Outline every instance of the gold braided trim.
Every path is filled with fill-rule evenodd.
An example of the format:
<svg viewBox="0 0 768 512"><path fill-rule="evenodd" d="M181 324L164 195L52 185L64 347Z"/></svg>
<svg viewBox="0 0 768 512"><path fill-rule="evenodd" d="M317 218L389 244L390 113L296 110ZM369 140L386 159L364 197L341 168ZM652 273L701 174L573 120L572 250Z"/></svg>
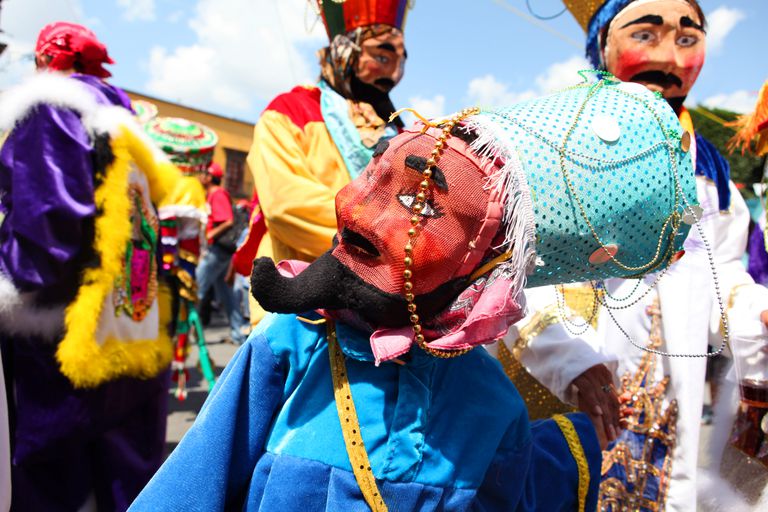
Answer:
<svg viewBox="0 0 768 512"><path fill-rule="evenodd" d="M552 419L556 422L567 442L572 455L577 465L579 478L578 485L578 512L584 512L590 482L589 467L580 439L572 422L565 416L557 414Z"/></svg>
<svg viewBox="0 0 768 512"><path fill-rule="evenodd" d="M355 478L367 504L373 512L386 512L388 509L379 491L361 434L359 422L352 396L343 354L338 344L334 322L328 320L326 324L330 362L334 389L334 396L345 445Z"/></svg>

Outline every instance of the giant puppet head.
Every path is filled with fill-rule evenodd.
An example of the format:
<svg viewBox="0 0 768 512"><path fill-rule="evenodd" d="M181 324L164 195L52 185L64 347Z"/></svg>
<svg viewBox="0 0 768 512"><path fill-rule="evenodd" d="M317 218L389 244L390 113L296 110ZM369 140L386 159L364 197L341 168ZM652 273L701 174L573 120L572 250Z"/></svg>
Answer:
<svg viewBox="0 0 768 512"><path fill-rule="evenodd" d="M35 60L37 68L42 70L65 71L73 71L102 78L107 78L111 76L110 72L103 68L103 64L113 64L114 62L109 56L106 47L91 30L81 25L65 22L56 22L45 26L39 34L35 50Z"/></svg>
<svg viewBox="0 0 768 512"><path fill-rule="evenodd" d="M315 2L322 17L330 42L329 46L319 52L323 77L338 92L346 98L371 104L382 119L386 120L394 110L388 94L403 77L406 57L403 32L409 1L405 0L310 0Z"/></svg>
<svg viewBox="0 0 768 512"><path fill-rule="evenodd" d="M661 94L677 112L681 109L684 100L697 78L705 59L705 18L696 0L563 0L587 33L587 56L597 69L607 70L622 80L640 83Z"/></svg>
<svg viewBox="0 0 768 512"><path fill-rule="evenodd" d="M684 215L696 201L688 138L668 104L643 87L603 77L546 97L497 110L463 112L442 123L426 123L379 144L367 169L336 196L338 230L333 248L313 263L283 262L276 268L268 257L255 261L252 276L252 293L266 310L287 313L320 309L328 316L359 324L372 330L371 341L376 360L385 360L408 351L413 342L436 354L461 353L475 345L496 340L522 315L522 290L527 280L531 286L644 274L667 265L679 250L688 230Z"/></svg>

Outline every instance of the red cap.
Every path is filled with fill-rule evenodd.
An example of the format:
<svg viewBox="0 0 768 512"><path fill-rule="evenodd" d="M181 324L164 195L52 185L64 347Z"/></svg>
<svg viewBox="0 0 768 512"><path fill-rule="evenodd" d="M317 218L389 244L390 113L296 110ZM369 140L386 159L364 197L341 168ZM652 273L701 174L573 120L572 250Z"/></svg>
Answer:
<svg viewBox="0 0 768 512"><path fill-rule="evenodd" d="M207 172L210 176L220 178L222 178L224 174L222 169L220 165L216 162L212 162L209 166Z"/></svg>
<svg viewBox="0 0 768 512"><path fill-rule="evenodd" d="M103 78L109 78L112 74L101 66L105 64L113 64L114 62L109 56L105 45L101 43L92 31L81 25L65 22L56 22L45 26L39 34L35 50L37 56L43 55L51 57L51 61L47 65L49 69L61 71L73 69L76 63L80 65L83 73Z"/></svg>

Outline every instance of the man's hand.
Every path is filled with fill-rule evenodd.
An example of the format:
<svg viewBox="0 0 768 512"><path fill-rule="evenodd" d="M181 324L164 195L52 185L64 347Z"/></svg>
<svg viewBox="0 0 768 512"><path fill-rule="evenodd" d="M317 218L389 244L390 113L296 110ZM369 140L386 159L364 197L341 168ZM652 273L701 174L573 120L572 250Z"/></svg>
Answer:
<svg viewBox="0 0 768 512"><path fill-rule="evenodd" d="M226 231L234 225L234 221L230 219L231 220L224 221L209 231L206 235L208 239L214 241Z"/></svg>
<svg viewBox="0 0 768 512"><path fill-rule="evenodd" d="M768 310L763 310L760 315L760 319L764 325L768 328Z"/></svg>
<svg viewBox="0 0 768 512"><path fill-rule="evenodd" d="M578 409L588 415L592 421L597 433L601 448L605 449L608 443L616 439L621 428L620 419L620 404L619 397L613 384L613 377L611 372L604 364L599 364L590 368L574 379L572 384L577 390L577 403Z"/></svg>

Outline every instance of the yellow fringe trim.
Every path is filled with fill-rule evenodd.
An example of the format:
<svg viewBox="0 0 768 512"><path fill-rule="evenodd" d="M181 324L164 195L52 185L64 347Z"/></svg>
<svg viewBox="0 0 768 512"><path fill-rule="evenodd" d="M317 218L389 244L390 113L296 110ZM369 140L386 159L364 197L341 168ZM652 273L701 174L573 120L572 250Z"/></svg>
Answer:
<svg viewBox="0 0 768 512"><path fill-rule="evenodd" d="M138 136L122 126L119 135L113 138L112 144L115 160L106 170L104 182L95 192L95 205L104 212L95 220L95 249L101 260L100 267L83 272L82 285L74 302L67 308L65 316L65 335L57 349L56 356L62 372L76 388L90 388L123 376L151 378L168 366L173 357L173 346L167 327L170 320L170 292L162 286L157 290L160 322L158 339L125 342L109 337L102 346L98 344L95 337L105 298L112 292L115 278L121 273L125 248L132 234L130 218L131 204L127 190L132 161L136 163L146 175L153 201L160 202L165 194L172 190L180 174L172 164L156 161L152 152Z"/></svg>
<svg viewBox="0 0 768 512"><path fill-rule="evenodd" d="M558 414L551 418L556 422L567 442L578 469L578 512L585 512L586 499L589 488L590 478L588 462L585 455L580 439L572 422L565 416Z"/></svg>
<svg viewBox="0 0 768 512"><path fill-rule="evenodd" d="M765 127L765 123L768 122L768 80L761 87L755 109L752 113L739 116L735 121L725 124L737 130L737 133L728 141L728 148L730 152L741 149L742 156L746 151L750 151L758 156L762 156L768 153L768 127ZM755 147L751 146L754 140Z"/></svg>

